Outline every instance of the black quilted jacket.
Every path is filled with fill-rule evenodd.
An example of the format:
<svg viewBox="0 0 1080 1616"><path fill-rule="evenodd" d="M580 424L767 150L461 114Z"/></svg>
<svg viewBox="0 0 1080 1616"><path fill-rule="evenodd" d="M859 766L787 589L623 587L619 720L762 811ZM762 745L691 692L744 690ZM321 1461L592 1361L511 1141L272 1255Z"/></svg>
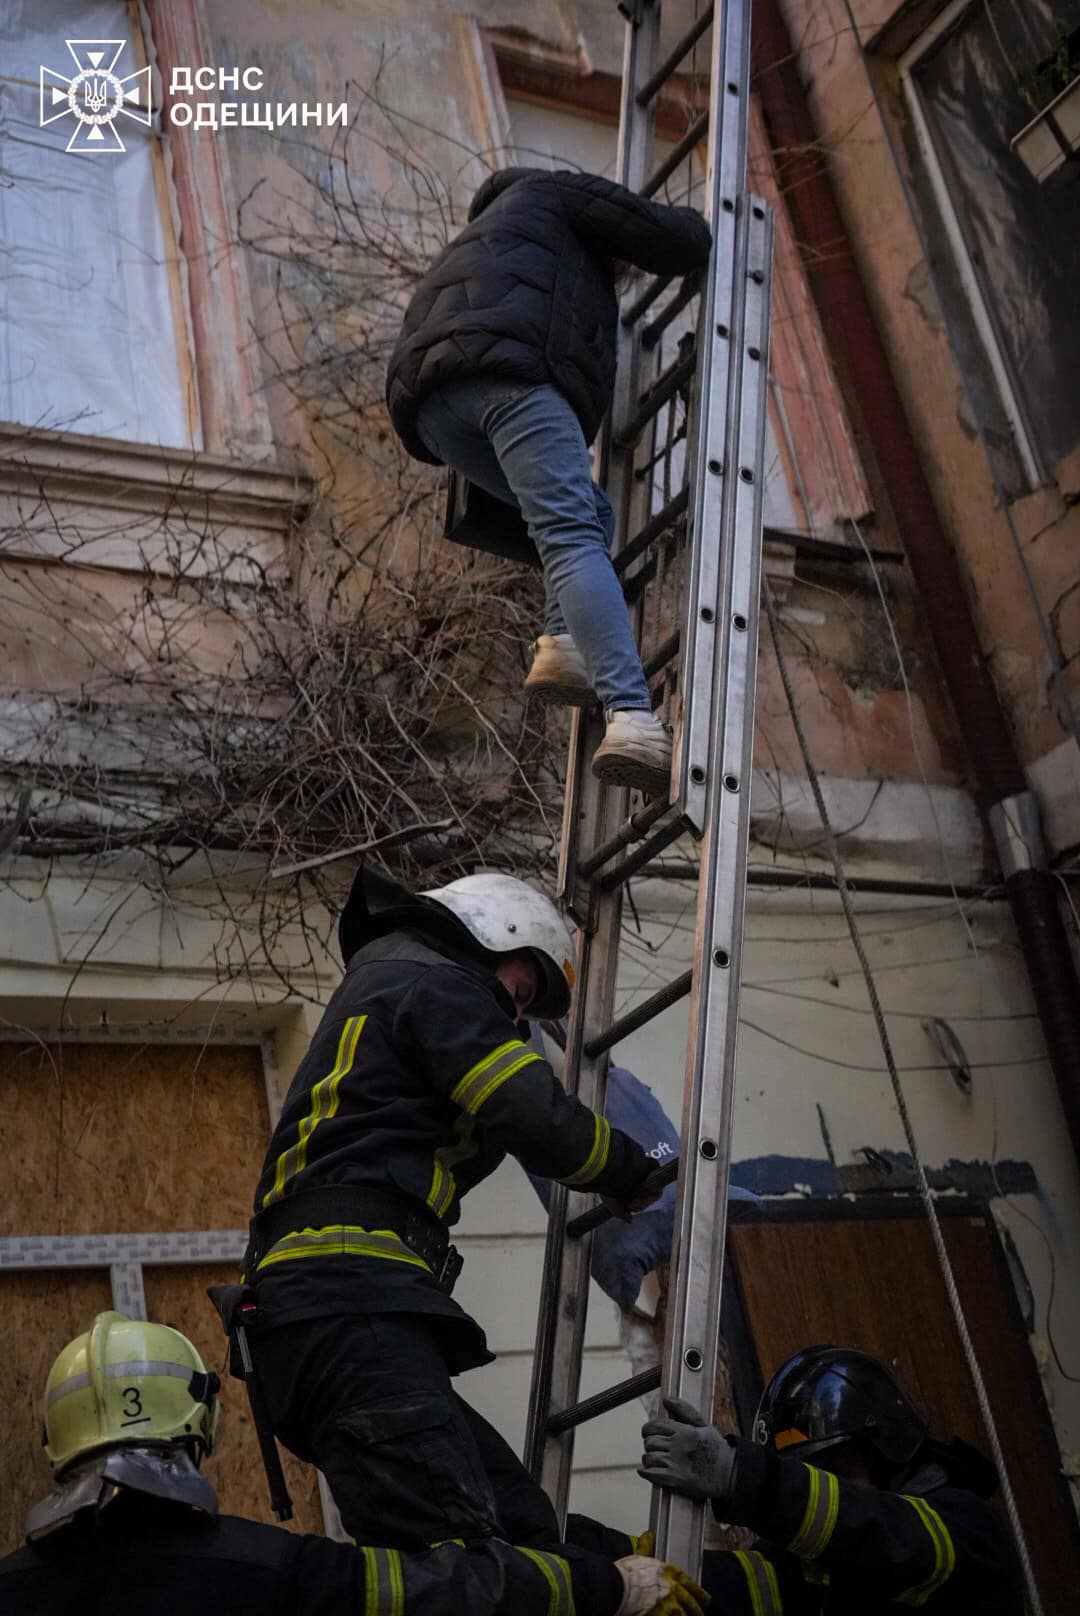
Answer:
<svg viewBox="0 0 1080 1616"><path fill-rule="evenodd" d="M622 259L657 274L682 275L704 267L710 248L709 226L694 209L653 203L602 177L574 172L516 168L495 172L482 185L471 203L468 225L440 255L412 297L388 369L386 399L394 427L412 456L432 464L434 459L414 429L418 407L428 391L449 381L485 373L556 386L574 407L588 443L595 437L609 401L615 370L616 302L612 262Z"/></svg>

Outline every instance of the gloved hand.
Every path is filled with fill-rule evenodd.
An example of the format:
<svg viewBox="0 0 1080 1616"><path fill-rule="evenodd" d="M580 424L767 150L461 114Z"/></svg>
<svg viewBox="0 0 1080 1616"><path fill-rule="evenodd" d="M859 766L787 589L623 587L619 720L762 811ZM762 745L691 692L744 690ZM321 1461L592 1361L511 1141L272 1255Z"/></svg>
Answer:
<svg viewBox="0 0 1080 1616"><path fill-rule="evenodd" d="M638 1473L650 1482L694 1498L727 1501L733 1496L738 1454L733 1444L710 1424L688 1403L680 1399L664 1398L668 1416L651 1419L643 1427L644 1452Z"/></svg>
<svg viewBox="0 0 1080 1616"><path fill-rule="evenodd" d="M703 1616L710 1596L680 1568L643 1555L633 1555L614 1562L624 1583L624 1594L615 1616Z"/></svg>

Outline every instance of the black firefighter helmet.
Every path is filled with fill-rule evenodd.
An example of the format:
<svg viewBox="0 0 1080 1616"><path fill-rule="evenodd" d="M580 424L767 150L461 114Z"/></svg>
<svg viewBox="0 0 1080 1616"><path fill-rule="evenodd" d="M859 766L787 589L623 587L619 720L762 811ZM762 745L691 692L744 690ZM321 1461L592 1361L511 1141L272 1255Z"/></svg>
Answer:
<svg viewBox="0 0 1080 1616"><path fill-rule="evenodd" d="M752 1432L755 1442L806 1457L843 1442L855 1440L869 1444L890 1467L900 1468L910 1464L928 1437L928 1422L914 1407L888 1369L879 1360L852 1348L818 1345L799 1351L775 1373L762 1394Z"/></svg>

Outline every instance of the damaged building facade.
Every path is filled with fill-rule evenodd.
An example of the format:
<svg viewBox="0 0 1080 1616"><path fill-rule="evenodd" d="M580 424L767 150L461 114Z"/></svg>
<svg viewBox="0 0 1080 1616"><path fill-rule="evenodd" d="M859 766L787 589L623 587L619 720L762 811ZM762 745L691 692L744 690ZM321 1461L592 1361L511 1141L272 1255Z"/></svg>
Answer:
<svg viewBox="0 0 1080 1616"><path fill-rule="evenodd" d="M216 1361L221 1339L203 1289L237 1260L267 1129L335 975L331 910L360 848L417 826L405 874L498 865L553 876L564 731L519 702L534 596L488 557L454 553L436 596L433 558L443 557L439 479L399 461L381 410L381 371L404 300L489 170L516 162L614 172L624 19L608 0L486 1L462 13L435 0L48 2L4 16L0 322L6 340L0 434L4 793L0 990L3 1142L16 1175L0 1243L0 1296L19 1341L6 1355L5 1546L43 1475L28 1460L44 1369L59 1346L110 1300L180 1326ZM1080 441L1073 159L1031 158L1042 106L1066 92L1054 43L1080 23L1068 1L758 0L749 182L777 208L764 555L807 748L836 828L920 1147L938 1202L1048 1610L1065 1610L1078 1573L1080 1068L1043 1035L1048 1016L1005 884L1029 860L1052 874L1064 947L1076 945L1074 869L1080 844ZM725 1332L743 1421L762 1377L808 1339L845 1339L896 1362L939 1422L980 1440L979 1414L915 1192L912 1166L843 916L769 630L762 627L733 1178L762 1201L733 1219ZM500 1357L465 1394L517 1445L523 1433L545 1217L512 1163L468 1202L460 1295ZM126 121L122 157L68 152L68 127L39 123L38 68L65 70L66 38L125 38L124 72L151 68L145 122ZM685 969L693 950L694 847L677 846L635 883L623 1007ZM582 1433L575 1474L592 1513L638 1531L648 1507L633 1407ZM635 1328L593 1305L582 1390L612 1382L655 1327L657 1286L644 1286ZM615 1051L678 1116L683 1042L679 1008ZM242 1401L234 1395L218 1480L224 1507L266 1514ZM707 35L659 108L658 141L673 146L698 117L708 81ZM273 124L171 118L201 69L217 87L194 100L272 108ZM291 1468L301 1527L329 1524L315 1476ZM345 123L277 121L278 108L339 108ZM703 176L681 169L667 199L694 202ZM665 38L686 32L694 7L666 5ZM680 414L673 408L667 456L678 466Z"/></svg>

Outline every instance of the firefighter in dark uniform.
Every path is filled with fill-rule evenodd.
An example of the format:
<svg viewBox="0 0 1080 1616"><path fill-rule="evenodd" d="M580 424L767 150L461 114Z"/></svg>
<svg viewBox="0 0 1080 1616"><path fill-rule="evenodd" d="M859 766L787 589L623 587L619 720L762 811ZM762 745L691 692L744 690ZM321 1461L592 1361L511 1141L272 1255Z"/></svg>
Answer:
<svg viewBox="0 0 1080 1616"><path fill-rule="evenodd" d="M385 1547L356 1547L218 1513L216 1493L199 1468L213 1446L219 1408L216 1374L208 1373L197 1351L179 1331L107 1312L60 1353L48 1378L45 1403L45 1445L55 1476L55 1489L28 1513L26 1547L0 1560L0 1616L388 1616L573 1616L575 1608L592 1616L701 1616L702 1591L686 1577L652 1559L631 1556L620 1565L585 1551L563 1547L556 1553L516 1550L494 1538L466 1546L450 1542L413 1556Z"/></svg>
<svg viewBox="0 0 1080 1616"><path fill-rule="evenodd" d="M293 1452L323 1470L350 1536L412 1550L446 1538L495 1536L526 1544L557 1544L559 1533L552 1506L502 1438L452 1391L451 1376L492 1360L482 1330L449 1295L457 1257L446 1241L464 1195L512 1152L528 1170L612 1197L623 1207L646 1203L641 1187L653 1164L639 1145L566 1094L544 1058L520 1036L522 1016L558 1017L568 1010L573 972L567 927L547 897L508 875L477 873L432 893L414 895L384 878L361 871L341 919L339 934L346 970L289 1090L260 1178L245 1276L256 1292L257 1320L252 1339L261 1391L276 1434Z"/></svg>
<svg viewBox="0 0 1080 1616"><path fill-rule="evenodd" d="M750 1527L761 1539L752 1551L706 1553L702 1580L722 1616L852 1616L915 1606L951 1616L1021 1616L1024 1606L1022 1573L1009 1536L988 1502L998 1483L993 1466L964 1441L938 1442L888 1370L876 1359L851 1349L818 1345L798 1353L776 1373L762 1396L751 1441L721 1435L684 1402L668 1401L668 1414L645 1424L642 1476L660 1486L709 1501L718 1519ZM622 1545L582 1530L575 1539L617 1553Z"/></svg>

